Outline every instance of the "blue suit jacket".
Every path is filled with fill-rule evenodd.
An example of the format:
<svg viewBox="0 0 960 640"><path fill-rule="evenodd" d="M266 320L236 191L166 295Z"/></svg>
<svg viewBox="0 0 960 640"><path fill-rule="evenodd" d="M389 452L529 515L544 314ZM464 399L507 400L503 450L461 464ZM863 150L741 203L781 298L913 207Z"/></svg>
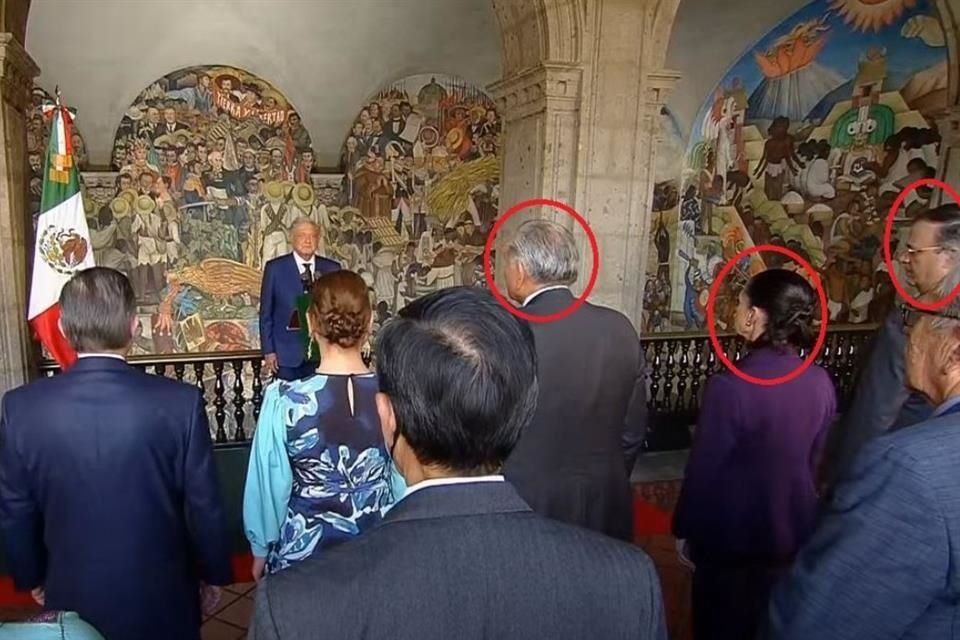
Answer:
<svg viewBox="0 0 960 640"><path fill-rule="evenodd" d="M960 618L960 439L960 415L952 413L876 439L859 454L850 472L843 477L814 534L800 554L790 575L775 589L771 602L769 638L788 640L836 640L955 639Z"/></svg>
<svg viewBox="0 0 960 640"><path fill-rule="evenodd" d="M200 622L199 582L228 585L232 580L229 539L212 454L212 445L200 394L195 387L138 371L121 360L104 357L84 358L62 375L41 379L5 394L0 411L0 528L6 560L20 590L45 586L47 609L76 612L111 640L198 639Z"/></svg>
<svg viewBox="0 0 960 640"><path fill-rule="evenodd" d="M293 253L269 260L263 270L259 315L261 348L264 354L275 353L280 367L298 367L303 363L305 355L305 347L298 331L287 330L289 321L296 307L297 297L303 292L298 265ZM316 255L314 262L314 274L319 275L341 269L338 262Z"/></svg>

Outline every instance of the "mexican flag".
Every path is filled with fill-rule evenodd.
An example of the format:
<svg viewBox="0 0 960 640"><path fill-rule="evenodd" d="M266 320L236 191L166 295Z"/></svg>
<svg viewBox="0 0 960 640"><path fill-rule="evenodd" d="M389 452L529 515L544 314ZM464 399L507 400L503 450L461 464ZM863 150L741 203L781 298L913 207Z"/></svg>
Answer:
<svg viewBox="0 0 960 640"><path fill-rule="evenodd" d="M59 298L62 287L76 271L95 266L94 258L82 200L78 170L74 163L72 140L72 125L74 114L60 104L58 99L57 104L43 106L44 114L51 119L51 131L45 160L40 214L36 226L36 240L29 305L28 320L38 339L64 370L76 361L76 355L59 328L60 309Z"/></svg>

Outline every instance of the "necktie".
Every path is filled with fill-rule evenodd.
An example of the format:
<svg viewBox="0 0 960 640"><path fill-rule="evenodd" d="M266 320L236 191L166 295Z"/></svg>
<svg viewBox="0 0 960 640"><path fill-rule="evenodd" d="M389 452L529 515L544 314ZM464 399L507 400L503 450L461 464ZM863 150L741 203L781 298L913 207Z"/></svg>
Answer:
<svg viewBox="0 0 960 640"><path fill-rule="evenodd" d="M313 276L310 264L306 263L304 266L304 273L303 277L305 281L312 283L313 281Z"/></svg>

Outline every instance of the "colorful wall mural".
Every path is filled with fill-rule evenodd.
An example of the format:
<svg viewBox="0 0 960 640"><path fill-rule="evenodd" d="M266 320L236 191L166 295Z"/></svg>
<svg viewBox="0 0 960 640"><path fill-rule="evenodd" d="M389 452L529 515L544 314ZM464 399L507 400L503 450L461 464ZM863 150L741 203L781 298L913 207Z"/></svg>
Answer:
<svg viewBox="0 0 960 640"><path fill-rule="evenodd" d="M271 84L242 70L223 66L202 66L176 71L153 83L134 100L118 127L113 148L113 172L84 172L85 202L97 264L127 272L136 292L140 321L134 355L259 349L258 309L262 266L269 259L290 252L287 235L295 219L309 216L325 229L322 252L364 275L376 300L378 326L409 299L443 286L484 283L481 258L487 233L497 213L499 168L500 122L489 96L457 79L440 76L415 76L390 84L363 105L343 144L342 174L315 174L311 139L293 105Z"/></svg>
<svg viewBox="0 0 960 640"><path fill-rule="evenodd" d="M940 138L932 118L946 106L948 60L943 27L928 0L815 0L781 23L736 61L704 102L691 130L679 172L670 175L671 166L658 167L651 235L652 270L648 269L644 327L648 331L704 330L707 293L722 264L743 248L759 244L775 244L792 249L817 268L827 290L831 323L862 323L882 319L894 296L882 258L881 245L885 216L900 190L915 179L936 175ZM778 254L766 253L737 266L723 284L717 303L718 329L730 329L738 290L751 274L771 266L799 267ZM928 206L929 192L918 190L907 197L895 220L900 226Z"/></svg>
<svg viewBox="0 0 960 640"><path fill-rule="evenodd" d="M345 140L341 156L344 175L340 197L340 220L329 231L329 255L364 276L375 292L378 322L384 321L409 301L444 286L485 286L482 257L487 235L495 222L499 201L499 159L501 123L493 102L484 92L455 78L436 75L418 75L402 79L383 89L361 109Z"/></svg>

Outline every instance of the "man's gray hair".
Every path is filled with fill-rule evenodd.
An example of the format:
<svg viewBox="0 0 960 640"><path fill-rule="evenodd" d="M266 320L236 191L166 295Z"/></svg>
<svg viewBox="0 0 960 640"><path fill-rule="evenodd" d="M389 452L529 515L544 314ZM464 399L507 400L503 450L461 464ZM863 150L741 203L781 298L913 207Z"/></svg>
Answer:
<svg viewBox="0 0 960 640"><path fill-rule="evenodd" d="M538 219L528 221L519 226L508 251L510 258L517 260L531 278L538 283L550 285L556 284L571 285L577 280L580 256L573 234L567 228L553 221Z"/></svg>
<svg viewBox="0 0 960 640"><path fill-rule="evenodd" d="M290 229L291 236L295 234L297 229L302 226L309 225L313 227L316 233L321 233L321 227L316 221L309 217L301 216L294 221Z"/></svg>
<svg viewBox="0 0 960 640"><path fill-rule="evenodd" d="M934 313L939 314L932 317L931 327L939 331L960 327L960 294L947 305ZM960 284L960 265L955 265L948 272L935 291L930 295L936 300L942 300L950 295Z"/></svg>

